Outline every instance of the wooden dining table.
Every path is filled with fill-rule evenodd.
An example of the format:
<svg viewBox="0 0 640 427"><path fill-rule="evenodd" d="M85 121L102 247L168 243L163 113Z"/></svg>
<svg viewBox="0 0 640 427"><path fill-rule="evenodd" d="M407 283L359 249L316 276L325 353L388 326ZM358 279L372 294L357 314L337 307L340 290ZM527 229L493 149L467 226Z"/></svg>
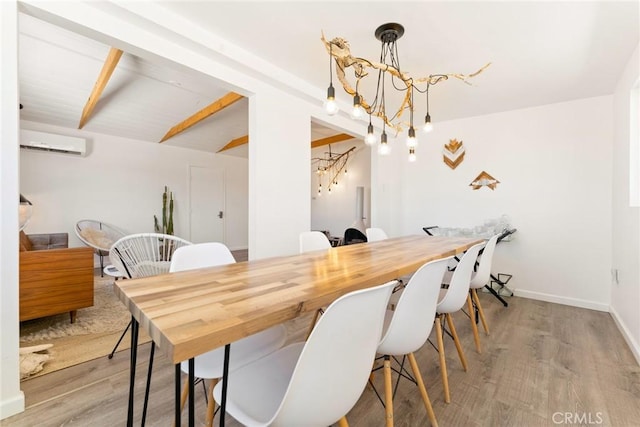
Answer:
<svg viewBox="0 0 640 427"><path fill-rule="evenodd" d="M373 242L343 246L300 254L263 259L116 282L114 289L116 294L132 314L132 333L128 425L133 425L133 395L138 327L142 327L162 352L175 364L176 386L176 425L180 426L180 362L189 361L189 426L194 424L193 375L194 357L225 345L225 375L228 370L229 343L326 306L346 293L384 283L414 272L426 262L460 254L481 240L472 238L413 235ZM221 403L221 425L224 425L225 398Z"/></svg>

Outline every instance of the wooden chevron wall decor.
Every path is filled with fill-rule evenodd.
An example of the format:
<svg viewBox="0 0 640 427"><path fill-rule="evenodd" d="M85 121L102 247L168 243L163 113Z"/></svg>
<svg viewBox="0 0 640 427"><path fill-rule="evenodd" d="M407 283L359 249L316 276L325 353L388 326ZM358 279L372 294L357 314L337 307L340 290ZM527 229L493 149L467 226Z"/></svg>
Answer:
<svg viewBox="0 0 640 427"><path fill-rule="evenodd" d="M500 182L484 171L483 171L468 185L472 186L473 190L476 190L484 186L494 190Z"/></svg>
<svg viewBox="0 0 640 427"><path fill-rule="evenodd" d="M464 159L465 151L465 147L463 146L463 142L456 139L451 139L448 143L444 145L443 154L443 159L444 163L452 169L455 169Z"/></svg>

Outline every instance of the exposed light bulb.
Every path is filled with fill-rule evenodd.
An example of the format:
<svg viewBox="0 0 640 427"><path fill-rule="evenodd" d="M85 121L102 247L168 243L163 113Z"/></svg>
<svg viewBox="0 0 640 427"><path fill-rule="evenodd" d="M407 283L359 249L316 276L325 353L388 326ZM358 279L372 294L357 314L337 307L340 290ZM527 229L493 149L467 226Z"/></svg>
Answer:
<svg viewBox="0 0 640 427"><path fill-rule="evenodd" d="M375 136L372 124L368 125L367 135L366 135L364 140L366 145L370 146L376 144L376 136Z"/></svg>
<svg viewBox="0 0 640 427"><path fill-rule="evenodd" d="M327 90L327 97L324 104L324 108L329 115L334 115L340 110L335 99L335 89L331 83Z"/></svg>
<svg viewBox="0 0 640 427"><path fill-rule="evenodd" d="M361 100L360 95L356 94L353 99L353 107L350 115L354 119L359 119L365 116L365 112L361 104Z"/></svg>
<svg viewBox="0 0 640 427"><path fill-rule="evenodd" d="M380 155L388 155L390 152L390 148L387 142L387 136L386 132L382 131L384 132L381 135L381 142L378 150Z"/></svg>
<svg viewBox="0 0 640 427"><path fill-rule="evenodd" d="M409 162L414 162L416 161L415 148L411 147L409 150Z"/></svg>
<svg viewBox="0 0 640 427"><path fill-rule="evenodd" d="M331 194L331 186L330 188L329 186L327 191L330 196Z"/></svg>
<svg viewBox="0 0 640 427"><path fill-rule="evenodd" d="M347 174L347 170L345 166L344 173L346 176Z"/></svg>
<svg viewBox="0 0 640 427"><path fill-rule="evenodd" d="M427 113L425 117L425 123L423 129L425 133L431 132L433 129L433 124L432 126L430 115Z"/></svg>
<svg viewBox="0 0 640 427"><path fill-rule="evenodd" d="M412 125L409 129L408 133L408 137L406 143L409 148L413 148L416 147L418 142L415 134L415 130Z"/></svg>

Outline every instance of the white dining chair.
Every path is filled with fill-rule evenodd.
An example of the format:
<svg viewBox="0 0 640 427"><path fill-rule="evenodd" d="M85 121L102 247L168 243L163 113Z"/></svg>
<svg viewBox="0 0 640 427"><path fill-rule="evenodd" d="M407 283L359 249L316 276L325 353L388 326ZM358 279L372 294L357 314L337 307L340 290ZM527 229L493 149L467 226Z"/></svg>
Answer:
<svg viewBox="0 0 640 427"><path fill-rule="evenodd" d="M356 403L365 387L380 339L387 302L395 282L389 282L383 285L352 292L339 298L329 306L306 342L295 343L285 347L263 358L235 370L229 374L226 408L229 415L245 426L286 426L325 427L340 421ZM214 397L220 404L223 382L214 387Z"/></svg>
<svg viewBox="0 0 640 427"><path fill-rule="evenodd" d="M368 242L372 242L377 241L384 240L388 239L388 236L384 230L380 228L376 228L372 227L373 228L368 228L365 230L367 239Z"/></svg>
<svg viewBox="0 0 640 427"><path fill-rule="evenodd" d="M436 329L437 347L439 354L441 372L446 404L450 402L450 395L443 337L445 319L448 326L459 356L464 371L468 370L465 356L457 334L451 314L461 310L465 303L468 293L471 276L478 254L484 243L474 245L463 254L452 275L449 283L443 283L449 287L441 290L438 304L436 310L437 314L435 323Z"/></svg>
<svg viewBox="0 0 640 427"><path fill-rule="evenodd" d="M476 271L472 273L470 281L470 287L467 304L469 308L469 315L474 333L474 339L477 351L481 354L481 346L476 321L475 311L477 310L480 319L484 330L487 335L489 334L489 329L484 312L476 290L483 288L488 282L490 278L493 258L497 242L500 235L493 235L487 242L478 258L478 266Z"/></svg>
<svg viewBox="0 0 640 427"><path fill-rule="evenodd" d="M408 357L413 373L413 378L418 387L430 421L432 426L437 426L437 421L414 354L422 347L427 340L433 327L440 287L449 258L439 260L426 263L416 271L407 284L398 301L394 311L387 311L385 321L386 329L377 350L384 358L383 366L385 390L384 395L386 422L387 427L393 426L393 398L391 370L392 357L401 356ZM404 368L402 362L398 378L398 382L402 377Z"/></svg>
<svg viewBox="0 0 640 427"><path fill-rule="evenodd" d="M270 328L232 343L230 352L229 367L230 371L267 355L277 350L283 346L287 336L286 328L282 325L277 325ZM216 242L211 242L184 246L175 252L171 264L170 273L201 268L232 264L236 262L231 252L224 244ZM199 379L210 380L210 386L207 393L208 397L206 424L212 427L215 405L212 395L213 388L223 375L224 347L196 356L194 366L194 376ZM181 396L181 411L188 396L189 385L186 381ZM188 375L188 362L181 362L181 370Z"/></svg>
<svg viewBox="0 0 640 427"><path fill-rule="evenodd" d="M331 244L329 240L326 235L322 232L318 231L307 231L299 233L299 252L302 253L318 250L329 249L331 248Z"/></svg>
<svg viewBox="0 0 640 427"><path fill-rule="evenodd" d="M299 233L299 253L305 253L318 250L332 249L331 243L325 233L318 231L307 231ZM311 322L306 336L308 337L317 322L318 318L323 314L323 308L317 309Z"/></svg>

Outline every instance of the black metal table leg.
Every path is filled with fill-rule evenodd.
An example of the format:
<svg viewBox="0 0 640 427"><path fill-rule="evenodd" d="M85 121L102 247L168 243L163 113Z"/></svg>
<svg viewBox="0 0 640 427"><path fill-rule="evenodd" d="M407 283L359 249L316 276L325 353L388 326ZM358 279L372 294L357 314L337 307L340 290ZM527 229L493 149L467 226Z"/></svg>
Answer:
<svg viewBox="0 0 640 427"><path fill-rule="evenodd" d="M127 419L127 427L133 427L134 396L135 376L137 357L138 333L139 329L139 325L136 319L132 315L131 326L131 338L130 361L130 376L129 395Z"/></svg>
<svg viewBox="0 0 640 427"><path fill-rule="evenodd" d="M178 362L175 366L175 409L174 407L175 413L174 412L175 420L175 426L180 427L181 423L181 410L180 406L181 406L180 402L181 398L181 364Z"/></svg>
<svg viewBox="0 0 640 427"><path fill-rule="evenodd" d="M148 372L144 398L142 418L141 423L141 427L145 427L148 404L150 388L150 385L152 374L153 365L155 349L155 342L152 341L151 344L149 360Z"/></svg>
<svg viewBox="0 0 640 427"><path fill-rule="evenodd" d="M230 344L226 344L225 347L224 359L223 372L223 379L221 399L220 406L220 427L224 427L225 423L226 407L226 403L228 383L229 360L230 356Z"/></svg>
<svg viewBox="0 0 640 427"><path fill-rule="evenodd" d="M189 427L195 427L195 400L194 396L195 392L194 387L195 378L194 374L195 366L194 358L190 358L188 363L189 369L188 375L189 395Z"/></svg>

